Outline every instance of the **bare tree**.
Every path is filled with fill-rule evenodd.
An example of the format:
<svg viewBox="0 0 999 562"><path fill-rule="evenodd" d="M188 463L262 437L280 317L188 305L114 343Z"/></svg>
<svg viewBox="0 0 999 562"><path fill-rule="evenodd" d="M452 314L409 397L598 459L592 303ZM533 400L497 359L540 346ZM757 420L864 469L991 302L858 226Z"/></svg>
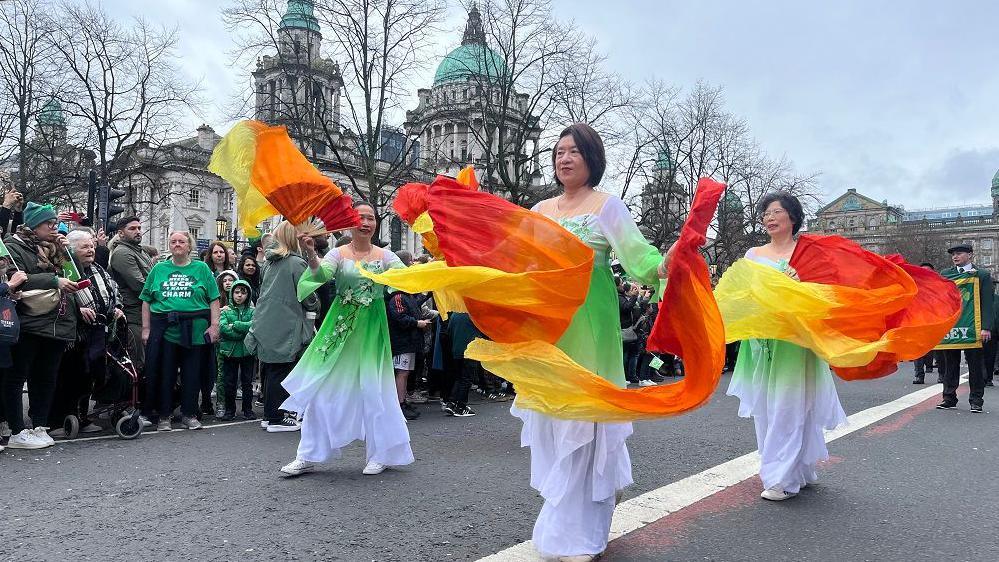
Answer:
<svg viewBox="0 0 999 562"><path fill-rule="evenodd" d="M438 38L446 7L442 0L320 0L319 15L332 42L331 48L335 58L344 60L343 71L345 111L348 129L358 134L358 146L338 145L333 142L338 131L324 123L323 132L327 142L336 147L334 152L341 165L345 165L344 156L360 151L359 167L366 186L364 191L353 176L350 181L355 191L362 193L364 199L375 206L376 218L381 208L387 205L402 180L412 174L412 153L416 145L406 138L399 158L390 161L380 158L388 141L386 133L390 131L389 118L403 110L400 104L414 88L414 80L426 67L428 54ZM400 129L390 129L395 136L401 134ZM418 138L422 131L412 131L413 136Z"/></svg>
<svg viewBox="0 0 999 562"><path fill-rule="evenodd" d="M273 60L290 76L281 80L282 91L274 94L282 100L268 116L270 121L286 125L305 153L322 167L335 166L348 184L343 186L373 205L377 217L389 202L396 188L413 176L414 139L403 139L403 147L390 158L386 157L388 146L399 141L401 131L392 125L392 116L401 115L401 103L412 89L414 80L425 68L445 12L444 0L321 0L315 3L314 14L323 31L323 53L317 45L301 45L279 24L284 2L269 0L236 0L223 10L223 17L230 29L238 32L237 61L257 56L265 63ZM321 72L339 82L338 91L332 96L317 98L309 93Z"/></svg>
<svg viewBox="0 0 999 562"><path fill-rule="evenodd" d="M815 207L815 176L798 176L786 159L773 160L766 155L752 138L747 122L725 110L722 89L700 83L685 93L655 80L646 85L643 101L634 105L628 113L628 153L619 164L622 170L619 191L622 198L638 202L641 209L639 221L654 245L664 248L675 240L689 209L699 177L712 177L728 185L710 234L713 239L706 251L711 261L722 269L743 255L749 247L763 243L766 238L755 215L755 206L766 193L779 190L786 191L801 198L806 207Z"/></svg>
<svg viewBox="0 0 999 562"><path fill-rule="evenodd" d="M48 38L66 72L65 82L55 94L70 118L71 130L78 146L92 146L99 176L114 188L127 188L135 183L127 180L136 174L146 173L150 177L156 176L152 159L135 159L139 150L167 146L184 133L177 115L197 104L198 85L189 83L176 67L176 30L156 28L139 18L124 26L97 7L63 2L60 6L61 15ZM134 208L148 194L130 192L129 196Z"/></svg>
<svg viewBox="0 0 999 562"><path fill-rule="evenodd" d="M44 96L44 86L41 79L46 75L46 67L51 61L49 48L45 38L50 31L51 21L47 12L47 4L42 0L10 0L0 5L0 86L2 93L0 124L0 162L16 155L18 165L16 182L24 191L30 166L31 137L34 132L34 124Z"/></svg>
<svg viewBox="0 0 999 562"><path fill-rule="evenodd" d="M939 231L931 228L928 221L922 220L899 224L895 226L888 225L885 238L878 252L885 255L896 253L902 255L909 263L916 264L929 262L938 266L949 262L949 257L946 252L947 244L946 236Z"/></svg>

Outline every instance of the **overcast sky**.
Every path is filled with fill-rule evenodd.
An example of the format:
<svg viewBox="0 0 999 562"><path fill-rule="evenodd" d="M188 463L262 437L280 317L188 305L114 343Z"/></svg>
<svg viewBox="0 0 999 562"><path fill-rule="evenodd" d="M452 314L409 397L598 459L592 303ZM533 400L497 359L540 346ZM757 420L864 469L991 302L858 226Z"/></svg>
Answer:
<svg viewBox="0 0 999 562"><path fill-rule="evenodd" d="M773 156L786 155L801 173L820 172L820 187L829 200L852 186L870 197L914 208L989 202L989 183L999 167L999 2L990 0L964 1L885 0L804 2L800 0L751 1L555 0L560 17L574 20L599 41L614 69L636 83L654 76L684 88L701 80L724 87L728 110L745 118L762 148ZM225 0L105 0L101 3L116 16L142 15L153 22L180 26L180 50L185 72L204 84L205 115L191 118L191 130L205 120L223 134L227 128L222 107L250 78L247 69L231 68L228 53L232 44L217 12ZM441 52L458 43L464 14L455 6L452 20L453 36L442 38ZM435 64L429 66L426 86L430 85Z"/></svg>

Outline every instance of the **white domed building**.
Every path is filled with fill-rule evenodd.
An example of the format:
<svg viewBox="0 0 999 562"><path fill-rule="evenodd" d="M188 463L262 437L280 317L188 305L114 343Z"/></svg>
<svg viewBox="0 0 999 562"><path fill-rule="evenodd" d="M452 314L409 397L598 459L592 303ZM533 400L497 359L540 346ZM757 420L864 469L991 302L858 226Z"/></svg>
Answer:
<svg viewBox="0 0 999 562"><path fill-rule="evenodd" d="M498 166L508 166L509 172L520 161L532 185L541 185L541 177L537 146L541 133L537 118L528 113L529 95L515 92L508 98L506 116L502 118L503 92L508 69L503 58L488 46L479 11L474 5L470 10L461 45L447 54L437 67L432 88L418 90L419 103L416 109L407 112L405 127L407 136L420 139L420 163L429 172L453 176L465 166L474 165L479 172L480 183L492 183L501 192L496 176ZM498 136L501 129L525 135L527 142L520 146L516 156L508 156L501 162L498 156ZM484 177L484 173L491 166L493 178Z"/></svg>

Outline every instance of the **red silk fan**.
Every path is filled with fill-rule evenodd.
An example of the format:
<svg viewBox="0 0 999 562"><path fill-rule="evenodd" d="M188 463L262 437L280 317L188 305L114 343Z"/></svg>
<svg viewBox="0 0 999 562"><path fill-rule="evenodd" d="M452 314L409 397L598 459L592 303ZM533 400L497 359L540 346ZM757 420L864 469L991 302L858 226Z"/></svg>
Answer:
<svg viewBox="0 0 999 562"><path fill-rule="evenodd" d="M331 232L340 231L352 228L357 228L360 224L360 218L358 213L353 207L353 203L350 196L344 194L326 203L324 207L317 212L315 216L322 221L326 231Z"/></svg>

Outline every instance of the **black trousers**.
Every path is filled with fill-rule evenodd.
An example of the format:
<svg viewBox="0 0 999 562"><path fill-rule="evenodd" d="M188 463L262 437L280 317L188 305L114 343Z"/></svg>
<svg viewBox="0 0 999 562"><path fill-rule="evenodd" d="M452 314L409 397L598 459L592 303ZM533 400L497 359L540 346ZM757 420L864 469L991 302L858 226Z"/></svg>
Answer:
<svg viewBox="0 0 999 562"><path fill-rule="evenodd" d="M286 377L293 369L295 362L286 363L261 363L261 375L266 387L264 405L264 416L267 421L276 423L282 421L284 414L279 407L289 395L281 384Z"/></svg>
<svg viewBox="0 0 999 562"><path fill-rule="evenodd" d="M469 391L477 374L480 370L480 362L469 359L461 359L461 369L459 374L450 393L450 400L459 406L463 406L467 405Z"/></svg>
<svg viewBox="0 0 999 562"><path fill-rule="evenodd" d="M253 355L239 358L223 357L223 373L225 410L227 414L235 414L235 406L237 385L242 389L242 410L245 414L253 411L253 395L252 384L256 362Z"/></svg>
<svg viewBox="0 0 999 562"><path fill-rule="evenodd" d="M181 414L186 417L196 417L198 408L198 395L201 389L202 370L209 368L213 374L215 369L209 366L212 347L205 345L185 347L163 339L161 351L162 369L148 370L155 375L147 377L147 403L157 408L157 413L143 411L155 424L161 418L170 419L173 409L173 390L179 372L181 384Z"/></svg>
<svg viewBox="0 0 999 562"><path fill-rule="evenodd" d="M954 350L942 350L944 368L943 377L943 401L952 404L958 403L957 390L959 383L962 350L969 367L969 386L970 390L969 403L973 405L982 405L984 393L984 368L983 351L980 347L976 349Z"/></svg>
<svg viewBox="0 0 999 562"><path fill-rule="evenodd" d="M4 371L6 375L2 387L5 414L13 435L24 429L22 395L24 383L28 382L29 402L29 416L34 427L48 426L48 420L54 397L60 362L66 347L66 342L29 333L21 332L19 342L12 347L13 367Z"/></svg>
<svg viewBox="0 0 999 562"><path fill-rule="evenodd" d="M995 339L991 339L983 345L984 368L983 375L985 381L991 381L993 378L997 352L997 347L999 344Z"/></svg>

